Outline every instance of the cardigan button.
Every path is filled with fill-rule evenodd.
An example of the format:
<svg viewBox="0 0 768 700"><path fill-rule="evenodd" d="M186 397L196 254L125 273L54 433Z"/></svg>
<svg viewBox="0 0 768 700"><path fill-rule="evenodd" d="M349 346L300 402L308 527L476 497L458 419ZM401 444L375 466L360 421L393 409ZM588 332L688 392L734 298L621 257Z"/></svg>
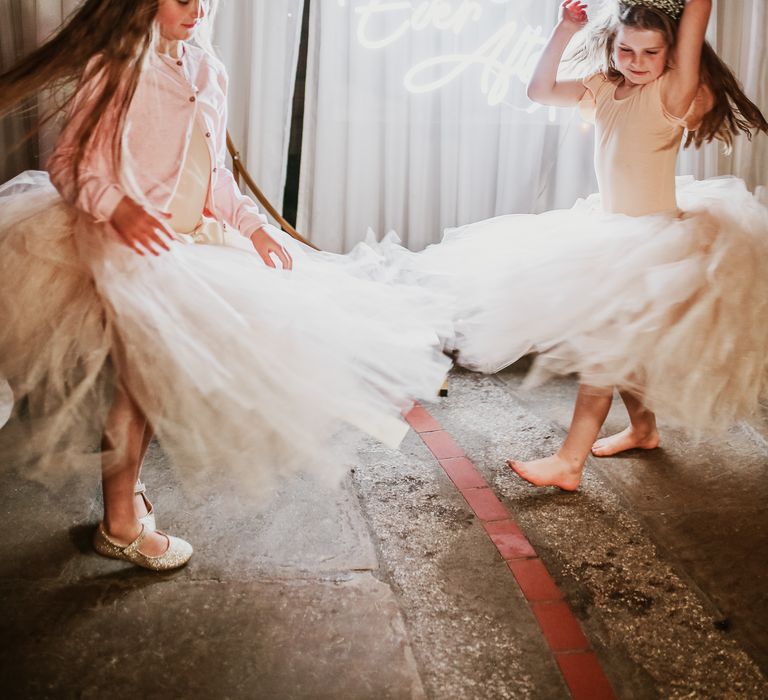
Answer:
<svg viewBox="0 0 768 700"><path fill-rule="evenodd" d="M206 132L205 135L206 138L210 138L211 137L211 133L210 132Z"/></svg>
<svg viewBox="0 0 768 700"><path fill-rule="evenodd" d="M196 100L195 96L191 96L189 99L190 102L195 102Z"/></svg>
<svg viewBox="0 0 768 700"><path fill-rule="evenodd" d="M179 60L176 62L178 66L183 66L183 61L181 60Z"/></svg>

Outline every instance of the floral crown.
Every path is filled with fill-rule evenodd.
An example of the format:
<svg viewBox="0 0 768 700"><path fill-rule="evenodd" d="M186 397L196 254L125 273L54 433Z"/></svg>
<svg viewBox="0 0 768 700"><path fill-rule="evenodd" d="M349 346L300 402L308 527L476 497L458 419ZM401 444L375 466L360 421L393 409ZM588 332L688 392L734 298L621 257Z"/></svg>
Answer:
<svg viewBox="0 0 768 700"><path fill-rule="evenodd" d="M645 6L654 8L664 12L677 21L681 16L685 7L685 0L620 0L623 5L632 7L637 6Z"/></svg>

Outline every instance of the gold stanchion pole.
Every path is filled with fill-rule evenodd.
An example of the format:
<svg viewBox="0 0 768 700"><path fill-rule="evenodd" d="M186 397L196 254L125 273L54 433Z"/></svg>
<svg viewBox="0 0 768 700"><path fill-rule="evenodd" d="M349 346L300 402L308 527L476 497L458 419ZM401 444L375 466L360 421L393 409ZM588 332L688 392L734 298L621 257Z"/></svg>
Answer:
<svg viewBox="0 0 768 700"><path fill-rule="evenodd" d="M259 188L243 164L240 157L239 153L236 149L228 131L227 134L227 147L233 161L233 168L236 182L239 187L241 176L247 186L266 210L281 227L288 234L295 239L311 247L316 250L320 250L316 246L307 240L302 236L284 219Z"/></svg>

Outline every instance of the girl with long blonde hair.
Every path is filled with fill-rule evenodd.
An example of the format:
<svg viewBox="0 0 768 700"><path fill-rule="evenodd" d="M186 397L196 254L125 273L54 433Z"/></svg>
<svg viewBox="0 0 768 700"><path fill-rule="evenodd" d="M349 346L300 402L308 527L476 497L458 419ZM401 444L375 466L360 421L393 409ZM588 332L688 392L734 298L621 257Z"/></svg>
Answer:
<svg viewBox="0 0 768 700"><path fill-rule="evenodd" d="M104 424L100 451L105 516L93 535L96 552L157 571L185 565L193 551L188 543L155 530L155 514L138 476L153 434L190 483L225 473L236 489L265 494L280 475L301 469L337 481L345 471L344 462L332 448L333 437L343 424L353 425L395 446L408 429L399 415L415 397L435 397L447 369L438 335L448 333L449 322L426 291L373 284L315 260L271 225L253 202L239 191L225 161L227 75L209 43L215 0L86 0L55 37L0 77L0 114L43 89L75 88L45 120L64 114L64 124L46 173L26 172L0 188L0 375L11 387L18 410L4 431L7 462L31 462L42 479L89 461L88 447L94 428Z"/></svg>

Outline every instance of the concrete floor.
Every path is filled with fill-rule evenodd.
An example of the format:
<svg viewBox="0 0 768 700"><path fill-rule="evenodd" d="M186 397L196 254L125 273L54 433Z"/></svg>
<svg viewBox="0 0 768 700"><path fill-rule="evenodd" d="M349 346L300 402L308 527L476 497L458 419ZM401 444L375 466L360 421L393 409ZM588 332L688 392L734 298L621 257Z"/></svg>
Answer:
<svg viewBox="0 0 768 700"><path fill-rule="evenodd" d="M718 627L728 630L758 663L765 673L768 668L768 519L766 508L768 499L768 408L754 425L741 424L725 435L698 439L664 428L662 422L662 447L650 453L635 452L609 460L592 459L593 469L642 524L656 545L690 584L699 589L708 607L718 618ZM549 383L533 391L520 391L525 368L523 363L497 376L516 398L564 431L570 419L570 406L575 395L575 382L563 380ZM617 397L605 428L607 434L626 426L626 413Z"/></svg>
<svg viewBox="0 0 768 700"><path fill-rule="evenodd" d="M0 690L3 698L448 698L569 698L566 685L518 586L465 501L417 435L410 433L399 452L359 438L358 458L342 488L331 488L300 477L284 484L269 505L257 509L222 475L202 492L191 493L157 446L153 446L144 473L162 528L191 540L197 552L187 568L158 576L91 553L88 539L100 513L98 474L85 473L54 490L29 481L7 469L0 473L4 527L0 533ZM768 698L767 500L768 426L740 427L718 440L695 441L665 430L663 450L590 462L582 491L573 495L527 486L504 467L506 457L532 458L546 453L563 436L576 387L568 378L529 392L521 390L522 364L494 377L455 372L449 397L428 408L464 449L521 526L560 586L620 698ZM624 422L618 405L609 417L610 430Z"/></svg>

